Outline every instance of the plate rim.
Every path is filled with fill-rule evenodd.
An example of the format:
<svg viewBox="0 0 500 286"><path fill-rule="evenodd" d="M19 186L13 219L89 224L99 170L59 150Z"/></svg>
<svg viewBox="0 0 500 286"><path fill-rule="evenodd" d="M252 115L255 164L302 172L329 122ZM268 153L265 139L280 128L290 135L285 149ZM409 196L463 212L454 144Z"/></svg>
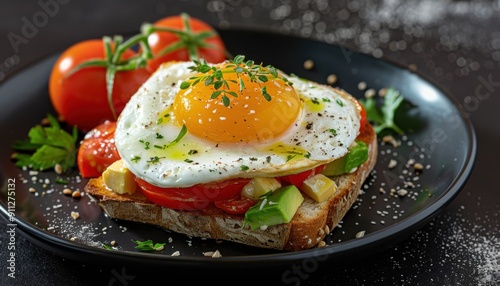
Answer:
<svg viewBox="0 0 500 286"><path fill-rule="evenodd" d="M344 241L324 247L290 252L281 252L269 254L224 256L217 259L209 259L205 257L183 256L172 257L168 255L118 250L113 256L121 257L125 256L129 259L138 259L137 263L146 262L152 262L171 266L188 263L203 263L199 266L205 267L209 264L216 265L232 265L231 262L250 263L261 262L265 260L271 263L275 262L288 264L312 257L328 255L331 261L331 256L340 255L344 256L354 249L361 249L366 248L373 244L385 244L392 241L394 243L400 240L393 237L402 232L412 233L426 224L458 195L465 185L471 174L476 162L477 152L477 141L475 129L471 120L460 107L458 99L447 89L431 77L416 70L411 72L438 90L450 101L462 120L469 143L466 159L455 179L432 204L426 206L410 216L379 230L366 234L363 238ZM68 248L74 251L83 251L88 254L100 256L109 256L110 250L71 241L39 228L22 218L16 217L16 221L23 231L28 235L28 240L39 239L46 243ZM231 32L240 31L275 35L283 37L291 37L301 41L310 41L320 44L347 49L372 60L382 61L399 69L408 70L408 67L384 55L380 59L344 44L327 43L314 38L306 38L296 35L282 33L260 29L240 28L217 29L221 31L227 31ZM5 83L24 71L60 53L61 52L51 52L43 55L25 64L18 69L6 75L2 82ZM0 200L0 212L4 218L8 218L9 214L4 202ZM71 254L67 258L71 259ZM237 267L242 267L239 263Z"/></svg>

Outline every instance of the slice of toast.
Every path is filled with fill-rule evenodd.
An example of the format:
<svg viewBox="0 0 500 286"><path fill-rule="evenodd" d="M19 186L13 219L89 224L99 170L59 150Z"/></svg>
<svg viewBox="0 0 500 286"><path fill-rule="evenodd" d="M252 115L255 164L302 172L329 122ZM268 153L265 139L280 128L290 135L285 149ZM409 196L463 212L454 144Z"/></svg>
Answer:
<svg viewBox="0 0 500 286"><path fill-rule="evenodd" d="M229 214L212 206L200 211L176 210L160 206L149 201L139 191L132 195L121 195L107 189L104 185L101 177L90 179L85 189L87 193L96 198L103 210L112 218L156 225L189 236L231 241L257 247L291 251L307 249L314 247L339 223L358 197L361 186L372 170L376 162L378 150L377 145L377 138L372 126L368 122L362 132L357 139L365 142L369 148L369 156L368 160L351 173L333 177L338 189L326 202L318 203L305 194L303 202L294 216L289 223L270 226L263 230L251 230L249 226L242 227L244 216Z"/></svg>

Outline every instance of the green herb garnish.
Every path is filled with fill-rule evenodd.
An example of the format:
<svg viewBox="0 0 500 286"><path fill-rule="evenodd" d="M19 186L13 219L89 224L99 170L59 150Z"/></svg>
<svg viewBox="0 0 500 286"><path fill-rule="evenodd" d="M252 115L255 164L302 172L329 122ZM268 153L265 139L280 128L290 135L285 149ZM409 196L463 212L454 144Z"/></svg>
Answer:
<svg viewBox="0 0 500 286"><path fill-rule="evenodd" d="M158 251L163 250L164 246L167 243L156 243L154 244L152 240L141 241L135 240L131 240L136 244L135 248L140 250L143 251Z"/></svg>
<svg viewBox="0 0 500 286"><path fill-rule="evenodd" d="M56 178L55 181L55 183L60 184L68 184L68 180L62 179L60 178Z"/></svg>
<svg viewBox="0 0 500 286"><path fill-rule="evenodd" d="M187 127L184 125L183 125L177 137L166 146L167 148L179 142L187 133Z"/></svg>
<svg viewBox="0 0 500 286"><path fill-rule="evenodd" d="M150 144L152 143L142 140L143 139L139 140L139 142L144 144L144 149L146 150L150 149Z"/></svg>
<svg viewBox="0 0 500 286"><path fill-rule="evenodd" d="M241 76L244 75L248 76L251 82L264 83L272 79L282 79L289 87L293 84L284 77L279 75L278 71L275 67L268 65L264 67L262 64L257 65L251 60L245 61L245 56L241 55L237 55L223 68L208 65L205 61L194 60L195 65L188 68L191 70L202 73L202 75L191 77L186 81L182 82L180 88L185 89L203 82L207 86L212 86L215 90L209 97L213 99L221 97L224 106L228 107L230 104L230 97L239 97L235 91L230 90L229 83L231 82L239 85L239 92L245 89L245 84ZM262 86L260 91L262 96L269 102L273 97L267 92L266 86ZM229 73L235 73L238 80L227 80L223 75Z"/></svg>
<svg viewBox="0 0 500 286"><path fill-rule="evenodd" d="M102 247L107 250L112 250L114 249L110 246L106 244L102 243Z"/></svg>
<svg viewBox="0 0 500 286"><path fill-rule="evenodd" d="M49 127L44 127L37 125L31 128L28 134L29 140L21 141L17 141L13 144L12 148L18 152L13 155L13 159L16 160L16 166L21 167L28 167L33 169L42 171L54 167L58 164L60 164L64 172L75 165L77 151L76 144L78 136L78 132L76 126L74 126L71 134L62 129L59 123L55 117L49 114L48 119L50 123Z"/></svg>
<svg viewBox="0 0 500 286"><path fill-rule="evenodd" d="M400 134L404 134L403 130L402 130L395 124L394 119L395 113L398 108L404 99L400 92L393 88L388 88L383 100L383 102L380 107L377 104L377 102L373 97L362 100L361 101L365 108L367 113L367 117L374 125L374 129L377 134L380 134L383 130L387 129L392 130Z"/></svg>
<svg viewBox="0 0 500 286"><path fill-rule="evenodd" d="M249 170L249 167L245 165L243 165L240 167L241 171L245 171Z"/></svg>
<svg viewBox="0 0 500 286"><path fill-rule="evenodd" d="M150 160L146 161L149 163L155 164L159 162L160 158L161 157L155 156L154 157L150 157Z"/></svg>

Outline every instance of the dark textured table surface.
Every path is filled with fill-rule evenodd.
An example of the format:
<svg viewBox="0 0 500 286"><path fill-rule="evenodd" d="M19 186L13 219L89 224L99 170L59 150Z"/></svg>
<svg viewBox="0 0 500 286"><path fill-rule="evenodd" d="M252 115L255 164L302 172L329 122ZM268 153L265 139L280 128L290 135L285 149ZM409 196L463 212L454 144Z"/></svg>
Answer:
<svg viewBox="0 0 500 286"><path fill-rule="evenodd" d="M300 278L304 285L500 285L500 188L497 180L500 173L500 91L500 5L498 1L391 1L387 0L319 1L240 0L232 1L133 1L97 1L42 0L38 1L2 1L0 12L0 84L11 74L26 67L35 60L65 48L77 41L112 34L134 31L144 22L185 11L218 27L247 27L253 29L266 29L351 47L362 52L417 68L419 72L434 80L456 98L466 115L471 118L475 128L478 144L477 160L472 175L458 197L427 225L386 251L330 271L313 272ZM146 269L134 269L122 274L116 265L83 264L63 259L33 244L21 236L17 236L16 265L16 279L8 277L7 263L8 225L3 218L0 224L0 285L147 285L155 280L165 284L193 284L204 281L244 283L247 277L242 277L240 281L225 281L224 276L198 277L188 269L180 275L151 272ZM13 41L12 34L23 35L24 22L34 20L39 22L37 29L19 41ZM263 284L284 284L279 273L273 273L272 269L262 269L270 276Z"/></svg>

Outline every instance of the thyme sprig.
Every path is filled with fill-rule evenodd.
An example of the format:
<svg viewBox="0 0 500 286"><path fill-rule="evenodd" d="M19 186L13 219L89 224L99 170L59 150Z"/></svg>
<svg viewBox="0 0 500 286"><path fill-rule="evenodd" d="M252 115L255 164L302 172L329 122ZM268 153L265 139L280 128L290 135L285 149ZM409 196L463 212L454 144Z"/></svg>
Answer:
<svg viewBox="0 0 500 286"><path fill-rule="evenodd" d="M230 82L238 85L241 93L245 88L245 82L242 77L244 75L248 76L249 81L259 83L260 89L261 93L265 100L271 101L272 97L268 92L265 85L260 85L274 79L279 79L285 82L285 85L292 86L292 82L279 74L277 69L271 65L263 66L262 63L258 65L252 60L245 60L245 55L237 55L226 65L222 67L218 66L210 66L203 60L193 60L195 65L188 68L192 71L203 74L194 76L183 82L180 87L182 89L187 89L202 82L207 86L213 86L214 92L209 96L213 99L221 97L222 102L226 108L230 105L230 97L238 97L238 94L229 87ZM227 79L223 76L229 73L236 73L237 80L231 79Z"/></svg>

